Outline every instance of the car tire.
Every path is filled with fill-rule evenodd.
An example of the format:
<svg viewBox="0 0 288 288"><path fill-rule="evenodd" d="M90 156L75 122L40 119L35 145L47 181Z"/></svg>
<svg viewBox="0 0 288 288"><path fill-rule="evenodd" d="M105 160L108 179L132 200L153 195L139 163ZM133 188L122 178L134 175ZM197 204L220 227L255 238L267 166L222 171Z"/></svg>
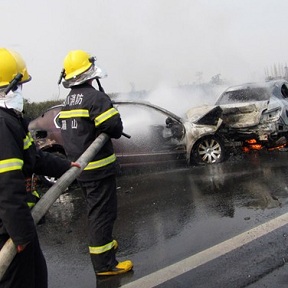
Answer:
<svg viewBox="0 0 288 288"><path fill-rule="evenodd" d="M199 165L206 165L219 163L223 161L225 157L224 145L222 140L218 137L214 135L211 135L200 138L194 145L191 155L191 163L193 163Z"/></svg>
<svg viewBox="0 0 288 288"><path fill-rule="evenodd" d="M53 177L41 175L38 175L39 178L42 184L46 186L50 187L55 184L58 178L57 177ZM65 155L62 153L58 151L54 151L50 152L49 150L49 153L51 153L56 156L61 158L66 159L66 155Z"/></svg>

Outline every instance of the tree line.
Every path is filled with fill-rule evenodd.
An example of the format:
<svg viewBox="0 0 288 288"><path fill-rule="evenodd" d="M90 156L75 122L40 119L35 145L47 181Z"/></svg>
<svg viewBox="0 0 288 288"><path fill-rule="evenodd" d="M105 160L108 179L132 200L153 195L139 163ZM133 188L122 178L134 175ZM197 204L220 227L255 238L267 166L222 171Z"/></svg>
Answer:
<svg viewBox="0 0 288 288"><path fill-rule="evenodd" d="M42 114L48 109L52 107L63 103L63 100L53 100L42 102L30 102L26 99L24 99L24 112L25 118L32 120L36 118Z"/></svg>

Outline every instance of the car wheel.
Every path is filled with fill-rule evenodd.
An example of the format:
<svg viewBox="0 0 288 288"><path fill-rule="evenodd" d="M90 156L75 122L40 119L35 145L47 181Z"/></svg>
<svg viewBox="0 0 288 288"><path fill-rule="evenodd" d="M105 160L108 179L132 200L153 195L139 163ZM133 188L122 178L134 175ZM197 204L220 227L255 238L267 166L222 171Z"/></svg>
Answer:
<svg viewBox="0 0 288 288"><path fill-rule="evenodd" d="M191 162L199 165L200 164L212 164L222 162L224 158L224 146L222 141L217 137L213 135L210 136L206 136L200 139L195 143L191 156Z"/></svg>
<svg viewBox="0 0 288 288"><path fill-rule="evenodd" d="M53 177L41 175L38 175L39 178L42 183L46 186L50 187L55 184L58 179L57 177ZM65 159L66 157L63 153L56 151L52 151L54 152L48 152L51 153L57 156L58 157L60 157Z"/></svg>

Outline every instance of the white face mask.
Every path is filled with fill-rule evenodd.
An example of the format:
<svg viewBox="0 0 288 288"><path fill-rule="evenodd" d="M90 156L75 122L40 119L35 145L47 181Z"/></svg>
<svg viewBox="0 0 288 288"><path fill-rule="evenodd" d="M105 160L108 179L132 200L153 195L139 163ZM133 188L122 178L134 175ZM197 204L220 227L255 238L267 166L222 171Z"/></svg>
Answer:
<svg viewBox="0 0 288 288"><path fill-rule="evenodd" d="M18 111L18 112L22 112L23 111L24 99L23 101L22 91L22 87L20 86L18 86L17 90L13 91L10 91L6 96L5 94L3 98L2 96L4 95L0 95L0 107L14 109Z"/></svg>

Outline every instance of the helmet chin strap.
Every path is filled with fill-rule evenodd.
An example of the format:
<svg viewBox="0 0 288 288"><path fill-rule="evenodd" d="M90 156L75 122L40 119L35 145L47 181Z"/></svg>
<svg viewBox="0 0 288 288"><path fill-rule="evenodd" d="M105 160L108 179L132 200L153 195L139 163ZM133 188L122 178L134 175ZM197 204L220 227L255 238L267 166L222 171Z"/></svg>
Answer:
<svg viewBox="0 0 288 288"><path fill-rule="evenodd" d="M58 81L58 85L60 85L62 81L62 80L65 76L65 69L63 68L60 74L60 76Z"/></svg>
<svg viewBox="0 0 288 288"><path fill-rule="evenodd" d="M23 76L21 73L18 73L9 84L4 91L5 94L7 95L11 90L13 91L17 89L18 84L21 80Z"/></svg>
<svg viewBox="0 0 288 288"><path fill-rule="evenodd" d="M105 93L104 89L101 85L99 78L96 78L97 83L99 88L99 91L103 92L104 93Z"/></svg>

